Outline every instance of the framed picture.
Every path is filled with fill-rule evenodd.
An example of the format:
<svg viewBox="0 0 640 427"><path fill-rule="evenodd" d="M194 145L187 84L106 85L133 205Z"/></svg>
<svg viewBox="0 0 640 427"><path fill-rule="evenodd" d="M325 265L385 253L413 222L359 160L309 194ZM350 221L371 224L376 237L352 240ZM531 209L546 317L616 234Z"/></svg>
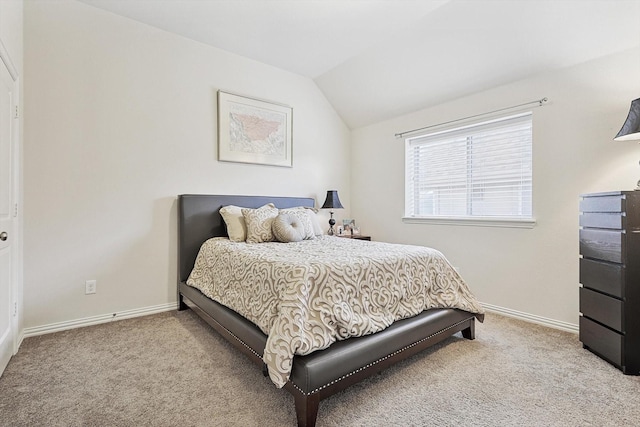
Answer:
<svg viewBox="0 0 640 427"><path fill-rule="evenodd" d="M223 161L259 164L277 166L292 167L292 107L268 101L250 98L218 90L218 160Z"/></svg>
<svg viewBox="0 0 640 427"><path fill-rule="evenodd" d="M344 234L357 235L361 234L360 233L360 229L356 227L356 223L354 219L343 219L343 226ZM343 233L338 233L341 234Z"/></svg>
<svg viewBox="0 0 640 427"><path fill-rule="evenodd" d="M352 229L356 228L356 224L354 219L343 219L343 227L345 231L345 232L349 233Z"/></svg>

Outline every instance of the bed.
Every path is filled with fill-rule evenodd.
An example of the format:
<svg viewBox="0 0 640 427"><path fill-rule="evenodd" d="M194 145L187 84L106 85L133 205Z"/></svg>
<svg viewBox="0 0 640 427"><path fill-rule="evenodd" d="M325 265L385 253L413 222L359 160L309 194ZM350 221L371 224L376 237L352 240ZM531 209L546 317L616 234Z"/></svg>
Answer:
<svg viewBox="0 0 640 427"><path fill-rule="evenodd" d="M433 308L394 322L379 332L337 340L327 347L305 354L292 356L292 364L281 386L294 396L298 426L315 426L320 401L350 386L459 332L467 339L475 339L475 319L482 319L481 310L467 311L455 308ZM272 374L272 366L267 366L265 361L269 346L269 336L256 324L224 305L208 297L201 290L187 284L203 244L211 242L225 244L224 239L214 239L228 236L225 223L220 214L220 208L230 205L257 208L272 202L277 208L314 207L314 199L307 198L213 195L179 195L178 202L178 310L191 309L243 353L262 368L265 375ZM350 240L336 237L323 237L325 239ZM370 243L358 241L362 246Z"/></svg>

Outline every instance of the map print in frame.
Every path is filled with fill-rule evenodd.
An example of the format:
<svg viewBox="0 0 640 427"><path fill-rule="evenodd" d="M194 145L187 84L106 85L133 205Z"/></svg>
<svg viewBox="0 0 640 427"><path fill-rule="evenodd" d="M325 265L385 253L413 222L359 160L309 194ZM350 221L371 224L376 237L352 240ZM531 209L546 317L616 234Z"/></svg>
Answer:
<svg viewBox="0 0 640 427"><path fill-rule="evenodd" d="M287 106L267 101L250 98L225 92L218 90L218 159L222 161L259 164L288 167L292 167L292 108Z"/></svg>

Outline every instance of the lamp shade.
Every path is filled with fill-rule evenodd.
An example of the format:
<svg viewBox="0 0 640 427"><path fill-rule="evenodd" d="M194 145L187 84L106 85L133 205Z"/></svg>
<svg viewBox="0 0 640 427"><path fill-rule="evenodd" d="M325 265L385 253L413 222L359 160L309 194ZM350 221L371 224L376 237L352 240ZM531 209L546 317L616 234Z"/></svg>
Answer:
<svg viewBox="0 0 640 427"><path fill-rule="evenodd" d="M340 201L339 199L337 190L328 190L327 193L326 198L322 207L324 209L338 209L343 208L343 206Z"/></svg>
<svg viewBox="0 0 640 427"><path fill-rule="evenodd" d="M618 141L640 140L640 98L632 100L628 116L621 129L613 140Z"/></svg>

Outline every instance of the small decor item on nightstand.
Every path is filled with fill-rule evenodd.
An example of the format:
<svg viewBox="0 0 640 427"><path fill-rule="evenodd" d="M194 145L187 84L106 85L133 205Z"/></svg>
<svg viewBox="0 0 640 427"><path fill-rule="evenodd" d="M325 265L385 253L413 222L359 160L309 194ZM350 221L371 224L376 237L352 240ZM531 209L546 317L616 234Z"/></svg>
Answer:
<svg viewBox="0 0 640 427"><path fill-rule="evenodd" d="M352 234L350 235L357 234L353 231L357 229L359 235L359 229L356 228L356 223L354 219L343 219L343 226L345 234Z"/></svg>
<svg viewBox="0 0 640 427"><path fill-rule="evenodd" d="M632 100L628 116L621 129L614 138L615 141L623 141L640 140L640 98ZM640 180L639 180L635 190L640 190Z"/></svg>
<svg viewBox="0 0 640 427"><path fill-rule="evenodd" d="M329 235L333 235L335 234L334 230L334 226L336 222L333 216L333 209L342 209L343 207L339 199L337 190L328 190L324 204L323 203L322 209L330 209L330 217L329 224L330 226L328 232Z"/></svg>

